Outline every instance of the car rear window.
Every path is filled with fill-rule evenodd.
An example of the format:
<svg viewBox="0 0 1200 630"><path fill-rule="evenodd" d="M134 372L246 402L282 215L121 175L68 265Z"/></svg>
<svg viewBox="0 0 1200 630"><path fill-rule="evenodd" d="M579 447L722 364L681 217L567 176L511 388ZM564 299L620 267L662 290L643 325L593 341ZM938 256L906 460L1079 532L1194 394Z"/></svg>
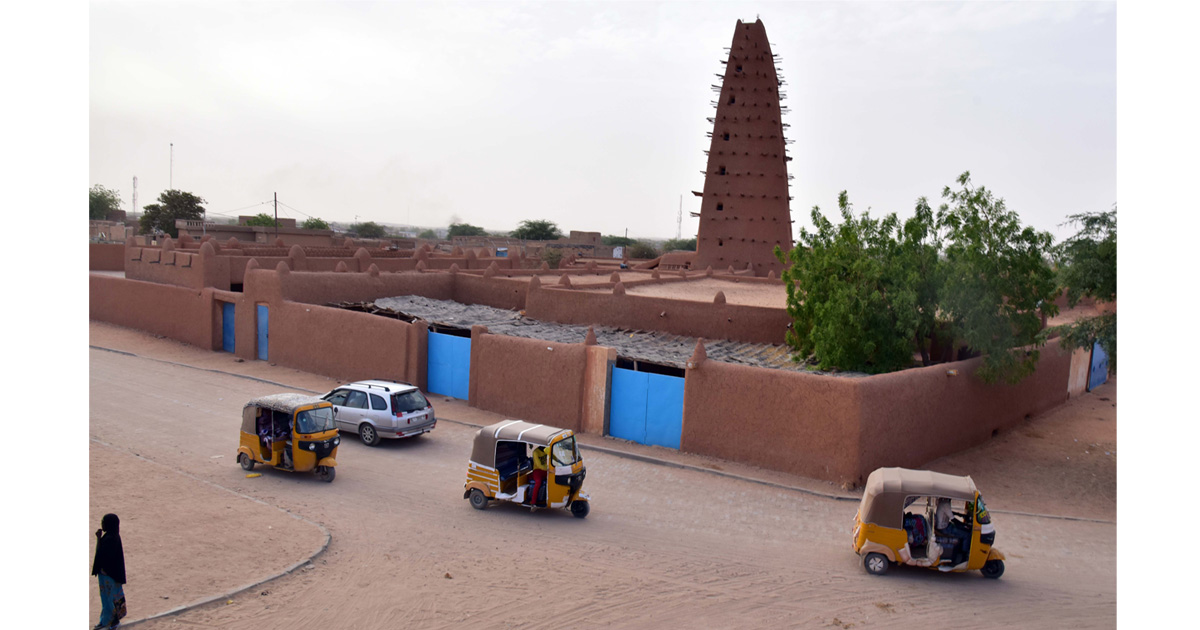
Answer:
<svg viewBox="0 0 1200 630"><path fill-rule="evenodd" d="M393 407L396 413L405 413L420 410L428 406L428 402L419 390L414 390L409 392L393 395Z"/></svg>
<svg viewBox="0 0 1200 630"><path fill-rule="evenodd" d="M371 404L371 408L374 410L386 410L387 408L386 401L380 396L374 394L370 394Z"/></svg>

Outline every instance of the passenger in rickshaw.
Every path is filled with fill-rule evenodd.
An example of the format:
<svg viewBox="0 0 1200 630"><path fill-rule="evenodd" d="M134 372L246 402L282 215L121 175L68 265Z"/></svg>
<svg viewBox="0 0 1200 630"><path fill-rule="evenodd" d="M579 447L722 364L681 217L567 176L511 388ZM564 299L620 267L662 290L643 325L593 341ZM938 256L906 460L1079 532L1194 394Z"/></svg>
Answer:
<svg viewBox="0 0 1200 630"><path fill-rule="evenodd" d="M292 447L291 434L292 432L290 415L282 412L272 411L273 421L273 437L274 441L282 441L284 444L284 448L281 453L282 465L285 468L292 468L292 457L291 451Z"/></svg>
<svg viewBox="0 0 1200 630"><path fill-rule="evenodd" d="M273 438L273 432L271 410L264 408L259 408L256 423L256 432L260 440L261 453L264 460L270 460Z"/></svg>
<svg viewBox="0 0 1200 630"><path fill-rule="evenodd" d="M954 518L950 498L939 498L935 518L935 532L942 546L954 563L957 563L960 552L966 552L962 544L970 539L970 528L960 520Z"/></svg>
<svg viewBox="0 0 1200 630"><path fill-rule="evenodd" d="M536 507L541 506L540 495L541 489L544 488L548 472L548 458L544 447L535 447L532 454L533 469L530 474L532 488L532 492L529 503Z"/></svg>

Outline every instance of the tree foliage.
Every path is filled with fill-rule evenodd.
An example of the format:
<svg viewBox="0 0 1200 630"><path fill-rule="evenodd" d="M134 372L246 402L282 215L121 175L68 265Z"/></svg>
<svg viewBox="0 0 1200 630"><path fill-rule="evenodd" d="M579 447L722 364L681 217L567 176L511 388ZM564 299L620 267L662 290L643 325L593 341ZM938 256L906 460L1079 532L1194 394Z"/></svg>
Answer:
<svg viewBox="0 0 1200 630"><path fill-rule="evenodd" d="M448 229L447 238L452 238L456 236L486 236L487 232L484 228L464 223L451 223Z"/></svg>
<svg viewBox="0 0 1200 630"><path fill-rule="evenodd" d="M372 221L355 223L350 226L350 230L362 238L382 238L388 233L384 227Z"/></svg>
<svg viewBox="0 0 1200 630"><path fill-rule="evenodd" d="M259 213L247 219L245 225L250 226L276 227L277 223L272 215L265 213Z"/></svg>
<svg viewBox="0 0 1200 630"><path fill-rule="evenodd" d="M957 335L973 349L986 355L977 375L986 382L1017 382L1034 371L1040 354L1037 348L1045 344L1047 336L1042 329L1042 317L1056 315L1058 310L1053 302L1060 293L1049 259L1054 238L1048 233L1021 226L1019 216L1006 208L1005 203L983 187L971 187L969 172L964 172L958 179L961 190L944 189L942 197L950 202L939 209L938 223L946 230L945 268L939 303L942 311L949 317Z"/></svg>
<svg viewBox="0 0 1200 630"><path fill-rule="evenodd" d="M636 240L625 236L603 235L601 239L602 243L607 246L618 247L623 247L631 245L636 242Z"/></svg>
<svg viewBox="0 0 1200 630"><path fill-rule="evenodd" d="M523 220L518 227L510 233L511 237L524 240L556 240L564 237L556 224L547 220Z"/></svg>
<svg viewBox="0 0 1200 630"><path fill-rule="evenodd" d="M922 292L924 286L921 267L929 262L928 248L937 249L924 242L934 230L932 213L922 199L915 216L903 225L894 213L877 220L866 212L856 216L844 190L837 199L842 222L835 226L815 206L811 214L815 232L801 228L798 245L786 257L778 246L775 253L787 267L782 275L788 292L787 309L795 322L787 334L787 342L803 357L814 356L819 369L838 369L880 373L905 368L913 363L914 343L925 319L922 307L933 310Z"/></svg>
<svg viewBox="0 0 1200 630"><path fill-rule="evenodd" d="M1080 226L1079 232L1060 244L1055 251L1060 283L1065 289L1069 306L1075 307L1083 296L1105 302L1115 302L1117 295L1117 229L1116 206L1111 211L1100 213L1085 213L1068 216L1068 223ZM1115 374L1117 361L1116 313L1107 313L1061 326L1057 329L1061 333L1063 347L1068 349L1091 348L1098 340L1109 358L1109 370Z"/></svg>
<svg viewBox="0 0 1200 630"><path fill-rule="evenodd" d="M639 240L630 245L625 247L624 254L631 259L642 259L647 260L656 258L660 255L656 247L651 243Z"/></svg>
<svg viewBox="0 0 1200 630"><path fill-rule="evenodd" d="M437 240L438 236L436 231L432 229L426 229L418 234L418 238L422 239L431 240Z"/></svg>
<svg viewBox="0 0 1200 630"><path fill-rule="evenodd" d="M664 242L662 249L664 252L677 251L696 251L697 247L697 239L694 237L690 239L670 239Z"/></svg>
<svg viewBox="0 0 1200 630"><path fill-rule="evenodd" d="M912 217L902 222L893 213L878 219L854 212L844 190L838 200L841 223L835 226L815 206L812 211L813 233L802 227L797 246L786 254L777 246L775 254L783 262L788 311L794 321L786 337L799 359L810 360L820 368L880 373L909 367L919 352L923 364L930 364L929 345L940 329L985 355L977 376L986 382L1016 382L1033 371L1039 356L1036 348L1046 342L1041 317L1056 315L1057 286L1048 259L1053 237L1020 224L1019 217L983 187L972 187L967 172L958 179L961 190L943 190L944 203L935 215L925 197L918 200Z"/></svg>
<svg viewBox="0 0 1200 630"><path fill-rule="evenodd" d="M326 230L330 229L329 223L317 217L309 217L299 226L303 229L314 230Z"/></svg>
<svg viewBox="0 0 1200 630"><path fill-rule="evenodd" d="M114 189L109 189L99 184L95 184L89 191L89 220L105 220L111 212L119 211L122 203L118 191Z"/></svg>
<svg viewBox="0 0 1200 630"><path fill-rule="evenodd" d="M150 204L143 207L143 213L139 221L139 226L142 232L148 234L156 232L163 232L175 239L178 235L178 231L175 225L176 220L202 220L205 210L202 204L205 200L189 192L172 189L161 193L158 198L158 203Z"/></svg>

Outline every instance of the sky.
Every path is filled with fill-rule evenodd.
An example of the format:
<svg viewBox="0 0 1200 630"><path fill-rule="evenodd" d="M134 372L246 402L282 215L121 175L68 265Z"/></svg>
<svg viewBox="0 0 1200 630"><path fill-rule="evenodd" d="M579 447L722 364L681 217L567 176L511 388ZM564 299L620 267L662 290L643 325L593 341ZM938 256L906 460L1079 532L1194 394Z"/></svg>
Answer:
<svg viewBox="0 0 1200 630"><path fill-rule="evenodd" d="M1037 2L559 2L221 2L94 2L88 18L88 182L118 190L129 211L134 176L141 206L170 186L200 195L213 219L275 211L270 200L278 193L281 217L439 227L458 221L506 232L528 218L551 220L562 229L660 239L695 236L705 161L714 92L738 20L763 20L785 82L794 225L808 226L813 205L835 214L838 191L846 190L856 209L910 216L919 196L940 204L942 191L964 171L1004 200L1025 223L1063 239L1073 233L1067 215L1108 210L1117 202L1117 27L1115 3Z"/></svg>

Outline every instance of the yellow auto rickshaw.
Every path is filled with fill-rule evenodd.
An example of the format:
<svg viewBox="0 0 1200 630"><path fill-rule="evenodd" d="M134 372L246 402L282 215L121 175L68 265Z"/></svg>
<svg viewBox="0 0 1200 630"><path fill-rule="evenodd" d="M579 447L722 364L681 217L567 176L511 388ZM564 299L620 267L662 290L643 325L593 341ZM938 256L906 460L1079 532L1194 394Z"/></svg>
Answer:
<svg viewBox="0 0 1200 630"><path fill-rule="evenodd" d="M869 474L853 531L853 549L862 557L865 569L873 575L885 574L892 562L950 572L980 570L985 577L995 579L1003 575L1005 556L993 547L995 530L984 502L971 478L926 471L897 468L880 468Z"/></svg>
<svg viewBox="0 0 1200 630"><path fill-rule="evenodd" d="M492 500L512 502L535 510L539 508L568 508L575 517L585 518L589 511L589 496L581 490L586 471L572 431L515 420L507 420L482 428L476 433L465 485L464 496L474 508L484 510Z"/></svg>
<svg viewBox="0 0 1200 630"><path fill-rule="evenodd" d="M318 398L296 393L281 393L255 398L244 405L237 459L244 470L251 471L257 462L291 472L315 471L318 478L331 483L335 477L336 453L340 439L334 421L335 411L331 403Z"/></svg>

